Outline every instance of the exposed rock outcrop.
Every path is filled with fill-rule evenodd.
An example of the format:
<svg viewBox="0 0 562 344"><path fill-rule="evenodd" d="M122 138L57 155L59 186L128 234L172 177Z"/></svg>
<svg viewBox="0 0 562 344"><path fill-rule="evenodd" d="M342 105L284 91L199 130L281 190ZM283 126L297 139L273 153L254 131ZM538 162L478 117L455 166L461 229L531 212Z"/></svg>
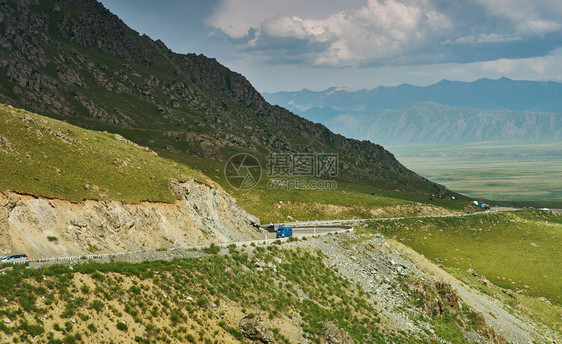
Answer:
<svg viewBox="0 0 562 344"><path fill-rule="evenodd" d="M170 186L179 199L174 203L161 203L143 202L139 204L126 204L116 201L97 201L89 200L79 203L62 200L40 198L8 192L0 193L0 255L15 252L27 253L31 258L36 258L155 249L165 247L181 247L214 243L256 239L259 235L253 225L259 223L259 219L243 210L229 194L192 180L185 182L171 181Z"/></svg>
<svg viewBox="0 0 562 344"><path fill-rule="evenodd" d="M262 320L260 316L256 315L251 316L247 316L241 319L239 323L239 327L243 334L249 339L262 343L277 343L274 337L274 333L266 327Z"/></svg>
<svg viewBox="0 0 562 344"><path fill-rule="evenodd" d="M334 324L330 322L324 322L322 325L322 333L323 339L322 344L354 344L354 342L347 332L343 331Z"/></svg>
<svg viewBox="0 0 562 344"><path fill-rule="evenodd" d="M5 138L1 136L0 137L0 149L10 150L11 148L11 143Z"/></svg>

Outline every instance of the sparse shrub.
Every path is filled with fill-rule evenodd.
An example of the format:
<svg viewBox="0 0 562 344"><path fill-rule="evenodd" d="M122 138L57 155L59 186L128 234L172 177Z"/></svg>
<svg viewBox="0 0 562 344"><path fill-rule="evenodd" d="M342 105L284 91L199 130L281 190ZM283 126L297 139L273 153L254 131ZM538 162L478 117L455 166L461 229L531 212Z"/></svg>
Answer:
<svg viewBox="0 0 562 344"><path fill-rule="evenodd" d="M97 279L95 280L103 281L105 280L105 276L99 272L97 271L92 274L92 278Z"/></svg>
<svg viewBox="0 0 562 344"><path fill-rule="evenodd" d="M23 321L18 328L18 329L23 331L29 335L33 337L37 336L43 333L44 333L44 328L39 324L30 324L26 321Z"/></svg>
<svg viewBox="0 0 562 344"><path fill-rule="evenodd" d="M213 243L211 243L209 247L203 248L202 251L207 254L216 254L220 251L220 247L216 245Z"/></svg>
<svg viewBox="0 0 562 344"><path fill-rule="evenodd" d="M197 300L197 305L200 307L206 307L208 303L207 299L201 298Z"/></svg>
<svg viewBox="0 0 562 344"><path fill-rule="evenodd" d="M124 322L118 322L116 326L116 328L120 330L121 331L126 332L128 329L128 325Z"/></svg>
<svg viewBox="0 0 562 344"><path fill-rule="evenodd" d="M98 299L97 299L92 302L91 308L99 312L104 309L104 302L102 300Z"/></svg>
<svg viewBox="0 0 562 344"><path fill-rule="evenodd" d="M63 340L59 339L55 339L52 337L48 340L47 344L64 344Z"/></svg>
<svg viewBox="0 0 562 344"><path fill-rule="evenodd" d="M80 334L72 335L68 334L63 340L63 343L66 344L74 344L81 340L81 336Z"/></svg>
<svg viewBox="0 0 562 344"><path fill-rule="evenodd" d="M237 339L240 340L242 340L244 337L243 333L236 328L232 327L228 327L227 331Z"/></svg>
<svg viewBox="0 0 562 344"><path fill-rule="evenodd" d="M57 240L59 239L55 236L47 236L48 241L53 242L59 241Z"/></svg>

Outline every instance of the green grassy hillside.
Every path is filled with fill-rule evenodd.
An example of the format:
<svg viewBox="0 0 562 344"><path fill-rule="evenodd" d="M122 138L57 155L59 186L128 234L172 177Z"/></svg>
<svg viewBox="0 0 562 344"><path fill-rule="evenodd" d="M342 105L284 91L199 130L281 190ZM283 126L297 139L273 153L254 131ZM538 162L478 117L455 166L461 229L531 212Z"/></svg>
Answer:
<svg viewBox="0 0 562 344"><path fill-rule="evenodd" d="M209 180L202 173L186 166L157 156L149 150L126 141L118 136L105 132L96 132L75 127L66 123L0 104L0 190L9 190L54 198L60 198L75 201L86 199L110 199L128 202L138 202L144 200L170 202L176 200L168 188L170 178L185 180L192 178L204 182Z"/></svg>
<svg viewBox="0 0 562 344"><path fill-rule="evenodd" d="M22 269L17 266L6 274L0 276L0 317L9 319L10 323L0 322L0 342L14 338L13 342L30 343L32 339L50 343L105 342L118 338L128 343L186 343L190 342L211 343L231 343L246 342L238 327L238 320L246 315L258 314L270 324L277 324L271 329L279 343L292 343L286 336L302 331L304 337L316 343L320 340L323 321L331 321L349 333L356 342L383 343L391 342L412 343L416 341L382 326L373 301L366 297L365 292L324 265L321 257L301 249L283 251L273 246L267 248L259 247L251 254L230 248L230 255L177 260L166 262L157 261L138 264L119 263L78 265L73 267L55 266L45 269ZM256 261L263 262L265 268L257 268Z"/></svg>
<svg viewBox="0 0 562 344"><path fill-rule="evenodd" d="M182 181L191 178L214 185L220 184L239 201L243 207L266 222L274 221L335 219L340 218L364 218L394 215L418 215L419 209L412 208L392 209L399 205L410 205L422 202L453 210L466 209L469 200L435 200L431 202L423 196L338 181L336 189L316 190L306 190L268 189L266 177L253 189L244 191L232 187L225 178L223 162L183 155L181 163L158 156L147 148L139 146L115 134L83 129L66 123L9 106L0 104L0 190L12 190L17 192L76 201L87 199L107 199L127 202L152 201L165 201L170 202L175 200L168 187L171 177ZM375 213L376 208L392 208L389 212ZM203 172L190 168L187 164L199 167Z"/></svg>
<svg viewBox="0 0 562 344"><path fill-rule="evenodd" d="M390 190L374 185L362 185L337 179L336 189L270 189L267 184L270 179L266 176L266 161L261 161L263 170L261 180L254 188L247 190L240 190L231 186L225 178L224 170L225 164L219 161L183 155L178 161L193 164L212 180L220 184L228 192L235 197L240 205L253 214L259 217L264 222L276 222L291 221L291 217L297 220L313 220L381 217L394 215L398 216L419 215L419 210L395 212L378 213L377 209L387 207L393 208L407 205L426 206L442 208L454 212L478 211L479 209L472 206L468 197L457 196L457 200L443 199L437 199L429 200L428 195L408 192L401 190ZM301 177L297 178L308 182L312 178ZM162 152L163 156L167 156L167 152Z"/></svg>

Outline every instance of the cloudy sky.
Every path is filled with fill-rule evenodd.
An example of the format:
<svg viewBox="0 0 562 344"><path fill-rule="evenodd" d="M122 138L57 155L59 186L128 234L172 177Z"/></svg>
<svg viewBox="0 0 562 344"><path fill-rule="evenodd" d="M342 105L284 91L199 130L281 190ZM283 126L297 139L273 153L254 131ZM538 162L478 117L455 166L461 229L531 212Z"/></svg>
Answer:
<svg viewBox="0 0 562 344"><path fill-rule="evenodd" d="M406 83L421 85L431 84L443 79L472 81L484 77L492 78L507 77L514 79L562 81L562 0L270 0L100 0L106 7L125 21L130 27L155 39L160 39L171 49L180 53L203 53L247 77L260 92L292 91L304 88L322 90L332 86L344 86L357 89Z"/></svg>

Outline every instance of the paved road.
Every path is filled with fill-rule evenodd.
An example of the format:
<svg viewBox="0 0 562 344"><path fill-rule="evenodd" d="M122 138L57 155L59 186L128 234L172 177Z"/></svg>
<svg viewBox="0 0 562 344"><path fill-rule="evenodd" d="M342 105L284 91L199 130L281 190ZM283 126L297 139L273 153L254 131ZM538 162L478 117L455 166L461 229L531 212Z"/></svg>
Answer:
<svg viewBox="0 0 562 344"><path fill-rule="evenodd" d="M172 248L163 252L159 252L156 250L149 250L134 252L121 252L75 256L61 257L45 258L34 260L30 260L31 266L37 267L59 263L70 263L83 262L91 259L97 261L104 261L110 258L123 259L118 257L132 255L141 256L153 254L160 256L167 256L170 252L194 249L201 249L210 246L208 245L198 245ZM329 225L325 226L298 226L293 226L293 235L296 237L308 237L325 235L332 233L350 231L354 228L350 226L334 225ZM264 232L263 238L255 240L221 243L215 243L220 247L226 247L233 244L238 246L254 244L263 245L269 245L278 240L286 240L286 238L277 239L275 232ZM172 256L181 256L181 253L173 253Z"/></svg>
<svg viewBox="0 0 562 344"><path fill-rule="evenodd" d="M276 227L280 225L290 225L294 228L298 228L315 226L332 226L351 225L364 222L373 221L378 221L393 220L409 218L428 218L451 217L471 216L475 216L485 214L491 212L495 212L516 211L522 209L514 208L499 208L495 207L487 211L475 212L470 214L464 213L460 214L438 215L434 215L401 217L379 218L358 219L346 220L328 220L306 221L275 223Z"/></svg>
<svg viewBox="0 0 562 344"><path fill-rule="evenodd" d="M293 236L298 237L313 236L317 235L318 236L326 235L330 233L334 233L348 231L352 230L353 228L352 226L334 225L319 225L315 226L301 225L292 225L293 229ZM277 235L273 232L268 232L267 236L269 240L275 240Z"/></svg>

